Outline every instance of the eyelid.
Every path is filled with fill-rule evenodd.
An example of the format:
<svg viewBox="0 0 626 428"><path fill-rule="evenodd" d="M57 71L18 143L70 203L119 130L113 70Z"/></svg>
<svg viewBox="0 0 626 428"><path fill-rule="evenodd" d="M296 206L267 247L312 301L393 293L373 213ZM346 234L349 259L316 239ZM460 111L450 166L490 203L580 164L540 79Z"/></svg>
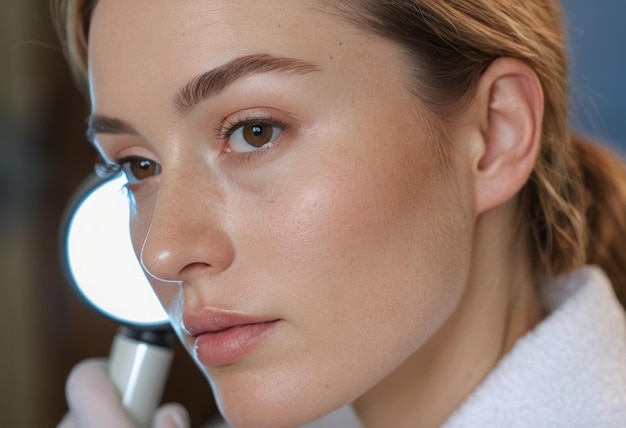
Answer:
<svg viewBox="0 0 626 428"><path fill-rule="evenodd" d="M96 173L101 177L107 179L119 174L124 174L127 181L126 187L131 190L150 178L160 174L161 172L161 167L160 163L144 156L131 155L119 158L114 161L108 161L104 160L96 163ZM141 162L145 161L149 162L154 169L154 171L150 171L149 175L145 177L138 177L132 170L131 162Z"/></svg>
<svg viewBox="0 0 626 428"><path fill-rule="evenodd" d="M289 115L283 114L277 114L270 109L264 108L257 109L249 109L232 114L223 118L222 122L216 130L217 138L220 140L225 140L229 138L235 130L247 125L258 123L275 126L279 127L284 130L288 128L288 122L292 119Z"/></svg>
<svg viewBox="0 0 626 428"><path fill-rule="evenodd" d="M99 134L95 142L95 147L99 153L100 157L107 163L117 163L121 160L129 156L139 157L154 160L158 158L155 148L148 140L140 136L121 134Z"/></svg>
<svg viewBox="0 0 626 428"><path fill-rule="evenodd" d="M258 107L238 111L223 118L221 124L216 130L216 138L220 146L220 152L238 162L251 161L268 155L274 153L286 144L288 140L294 138L300 126L300 122L299 117L287 111L264 107ZM242 151L233 148L231 139L234 133L241 130L244 126L249 125L260 124L276 128L279 132L275 139L256 149L248 151Z"/></svg>

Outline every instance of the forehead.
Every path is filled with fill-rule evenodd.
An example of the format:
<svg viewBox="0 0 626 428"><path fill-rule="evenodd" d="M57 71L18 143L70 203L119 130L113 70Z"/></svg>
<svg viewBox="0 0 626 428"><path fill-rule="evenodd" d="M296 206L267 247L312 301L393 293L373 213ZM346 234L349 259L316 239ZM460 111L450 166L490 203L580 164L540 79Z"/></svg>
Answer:
<svg viewBox="0 0 626 428"><path fill-rule="evenodd" d="M308 29L301 26L314 19L318 28L330 19L331 14L322 14L320 5L311 0L282 1L234 0L134 0L130 2L123 0L99 0L92 19L89 47L93 46L92 37L98 39L99 29L103 29L106 44L113 45L119 49L130 46L128 36L132 35L132 41L136 44L148 44L162 52L175 46L180 50L171 50L167 53L185 55L184 50L180 52L181 43L193 43L199 40L207 43L210 48L221 46L225 51L238 47L236 41L263 43L267 39L275 43L281 40L277 36L291 32L297 28L299 32Z"/></svg>
<svg viewBox="0 0 626 428"><path fill-rule="evenodd" d="M240 56L264 52L290 57L326 61L341 53L345 56L350 51L342 46L350 43L350 39L369 37L361 31L342 21L320 2L312 0L283 1L278 0L100 0L94 12L90 30L89 49L90 81L102 84L133 82L126 90L131 92L140 90L142 81L158 85L165 91L202 72ZM95 93L99 98L106 94Z"/></svg>

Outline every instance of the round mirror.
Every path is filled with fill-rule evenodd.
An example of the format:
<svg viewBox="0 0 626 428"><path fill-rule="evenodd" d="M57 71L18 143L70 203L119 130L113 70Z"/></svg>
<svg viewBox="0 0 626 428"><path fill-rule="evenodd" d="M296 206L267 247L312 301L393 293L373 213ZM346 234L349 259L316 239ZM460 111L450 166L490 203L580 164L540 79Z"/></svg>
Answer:
<svg viewBox="0 0 626 428"><path fill-rule="evenodd" d="M129 228L129 200L125 186L126 180L122 173L108 179L102 179L93 174L83 185L70 204L64 227L62 239L64 261L71 280L81 296L98 311L124 325L146 329L156 328L161 329L167 325L168 318L151 287L136 257L131 244Z"/></svg>

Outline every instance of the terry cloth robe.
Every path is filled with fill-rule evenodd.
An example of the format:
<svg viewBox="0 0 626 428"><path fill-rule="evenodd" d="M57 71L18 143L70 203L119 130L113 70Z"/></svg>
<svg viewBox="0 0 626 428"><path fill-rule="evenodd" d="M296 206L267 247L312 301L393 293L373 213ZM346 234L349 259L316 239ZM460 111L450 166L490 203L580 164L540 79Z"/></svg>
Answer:
<svg viewBox="0 0 626 428"><path fill-rule="evenodd" d="M444 423L443 428L615 428L626 427L626 315L616 298L608 279L599 268L588 266L562 277L544 287L543 302L548 316L531 331L518 340L512 349L480 385Z"/></svg>

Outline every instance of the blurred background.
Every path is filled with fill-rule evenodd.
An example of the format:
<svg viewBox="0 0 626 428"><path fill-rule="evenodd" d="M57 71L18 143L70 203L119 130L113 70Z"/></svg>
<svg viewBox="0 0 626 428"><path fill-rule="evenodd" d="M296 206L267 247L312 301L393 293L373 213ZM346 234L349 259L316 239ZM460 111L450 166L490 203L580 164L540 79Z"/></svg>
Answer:
<svg viewBox="0 0 626 428"><path fill-rule="evenodd" d="M623 154L626 150L626 30L623 19L626 14L626 2L622 0L561 0L565 8L570 46L570 71L572 80L571 93L571 116L574 127L607 143Z"/></svg>
<svg viewBox="0 0 626 428"><path fill-rule="evenodd" d="M107 355L116 326L92 313L72 294L59 266L58 230L65 204L74 190L92 169L95 155L84 138L84 120L88 113L88 105L75 89L62 53L58 47L46 0L0 0L0 268L1 276L0 299L0 427L52 427L65 413L64 381L72 366L78 361L87 357ZM626 81L626 30L621 22L626 14L626 2L619 0L563 0L566 10L572 57L572 121L578 129L604 140L619 150L626 148ZM177 356L164 399L181 402L190 408L195 426L214 412L209 388L181 350L176 348Z"/></svg>

